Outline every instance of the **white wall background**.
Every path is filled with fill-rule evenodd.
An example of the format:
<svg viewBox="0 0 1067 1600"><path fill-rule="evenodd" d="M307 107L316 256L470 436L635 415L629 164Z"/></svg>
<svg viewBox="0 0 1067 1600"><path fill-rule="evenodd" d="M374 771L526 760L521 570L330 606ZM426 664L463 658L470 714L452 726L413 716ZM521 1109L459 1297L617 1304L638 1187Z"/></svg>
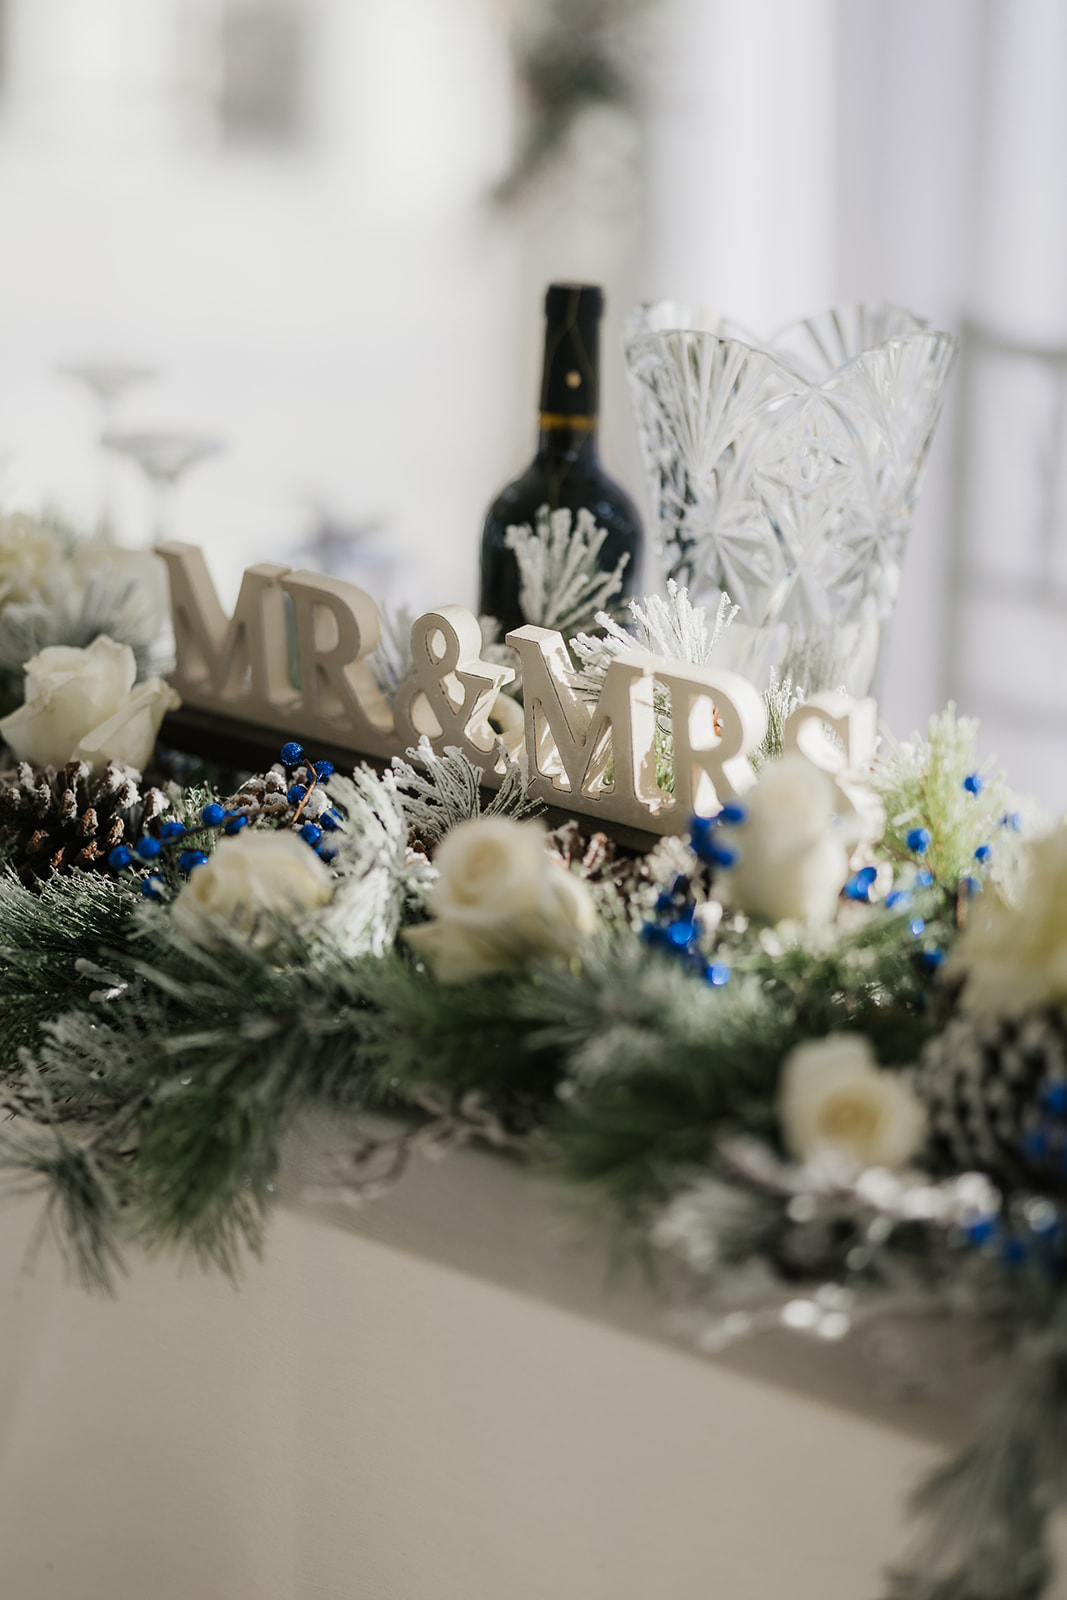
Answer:
<svg viewBox="0 0 1067 1600"><path fill-rule="evenodd" d="M0 115L0 192L5 242L0 284L0 498L26 504L49 498L83 521L100 509L102 468L93 401L55 366L89 356L132 357L159 367L159 381L129 394L121 419L131 426L186 425L225 437L226 453L195 470L181 492L179 532L204 544L227 587L247 560L292 555L323 508L345 524L375 527L367 580L377 593L418 603L473 596L481 509L531 450L542 288L549 277L593 277L607 286L604 455L633 490L642 491L616 335L634 299L667 293L711 303L761 331L845 297L894 299L951 328L967 315L1045 346L1067 337L1067 104L1059 90L1067 60L1067 10L1055 0L660 0L634 32L643 110L636 126L609 112L589 117L569 143L568 159L510 212L492 208L486 195L508 162L518 115L507 40L521 0L290 0L307 27L306 115L292 143L254 147L224 141L215 110L218 23L228 0L8 0ZM919 723L954 688L967 708L985 712L1020 785L1067 804L1067 741L1050 743L1042 717L1001 716L973 658L1012 680L1010 703L1064 676L1058 611L1041 634L1018 621L1010 641L995 618L948 605L970 553L951 550L954 408L950 403L935 450L904 581L883 710L901 733ZM110 473L121 532L131 543L148 537L152 498L132 465L113 462ZM999 502L1028 517L1026 453L1000 448L995 417L992 452L1003 456Z"/></svg>

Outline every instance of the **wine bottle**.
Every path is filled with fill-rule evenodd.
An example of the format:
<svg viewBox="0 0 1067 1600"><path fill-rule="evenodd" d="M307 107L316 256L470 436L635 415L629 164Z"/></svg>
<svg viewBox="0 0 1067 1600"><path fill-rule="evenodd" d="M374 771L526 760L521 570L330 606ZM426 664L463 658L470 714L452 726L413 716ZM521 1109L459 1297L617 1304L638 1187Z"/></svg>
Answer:
<svg viewBox="0 0 1067 1600"><path fill-rule="evenodd" d="M481 547L480 612L498 618L503 633L525 621L519 604L520 580L516 558L505 542L508 527L525 524L533 528L539 508L579 510L586 507L607 535L596 559L599 569L613 571L624 554L630 557L622 575L622 600L632 594L639 575L642 535L639 516L629 496L604 470L598 457L597 432L599 409L599 330L604 301L602 289L594 285L555 283L548 287L545 302L546 326L537 451L530 466L495 497L486 516Z"/></svg>

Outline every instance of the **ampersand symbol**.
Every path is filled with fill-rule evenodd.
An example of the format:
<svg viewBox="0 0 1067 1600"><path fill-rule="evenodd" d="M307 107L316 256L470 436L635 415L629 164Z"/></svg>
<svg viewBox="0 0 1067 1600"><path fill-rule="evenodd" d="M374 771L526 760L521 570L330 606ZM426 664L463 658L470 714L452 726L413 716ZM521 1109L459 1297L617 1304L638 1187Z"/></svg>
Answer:
<svg viewBox="0 0 1067 1600"><path fill-rule="evenodd" d="M447 605L418 618L412 628L413 674L398 688L393 707L397 735L414 747L425 734L438 752L449 746L459 749L473 765L493 769L502 759L499 735L492 728L488 719L501 688L516 676L511 668L480 660L481 632L476 618L463 606Z"/></svg>

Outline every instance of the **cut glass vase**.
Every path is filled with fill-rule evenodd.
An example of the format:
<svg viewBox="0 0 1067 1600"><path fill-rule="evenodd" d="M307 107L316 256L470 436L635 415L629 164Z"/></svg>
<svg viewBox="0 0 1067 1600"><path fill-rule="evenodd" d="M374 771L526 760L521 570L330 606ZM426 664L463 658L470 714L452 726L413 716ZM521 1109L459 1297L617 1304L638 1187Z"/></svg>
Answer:
<svg viewBox="0 0 1067 1600"><path fill-rule="evenodd" d="M668 575L689 588L693 600L714 604L723 591L740 609L716 656L765 687L773 670L809 693L838 688L858 696L877 691L918 489L956 348L956 340L895 307L848 306L792 325L764 345L726 321L665 300L636 308L625 323L625 354L660 551Z"/></svg>

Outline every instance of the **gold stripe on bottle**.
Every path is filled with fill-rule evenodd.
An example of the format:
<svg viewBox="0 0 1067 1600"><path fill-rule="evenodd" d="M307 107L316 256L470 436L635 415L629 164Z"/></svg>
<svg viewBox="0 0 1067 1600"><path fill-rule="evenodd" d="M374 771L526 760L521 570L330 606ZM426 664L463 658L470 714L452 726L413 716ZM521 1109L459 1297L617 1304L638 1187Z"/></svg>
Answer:
<svg viewBox="0 0 1067 1600"><path fill-rule="evenodd" d="M578 432L590 432L596 428L598 421L597 415L570 415L541 412L539 416L539 427L542 431L567 429Z"/></svg>

